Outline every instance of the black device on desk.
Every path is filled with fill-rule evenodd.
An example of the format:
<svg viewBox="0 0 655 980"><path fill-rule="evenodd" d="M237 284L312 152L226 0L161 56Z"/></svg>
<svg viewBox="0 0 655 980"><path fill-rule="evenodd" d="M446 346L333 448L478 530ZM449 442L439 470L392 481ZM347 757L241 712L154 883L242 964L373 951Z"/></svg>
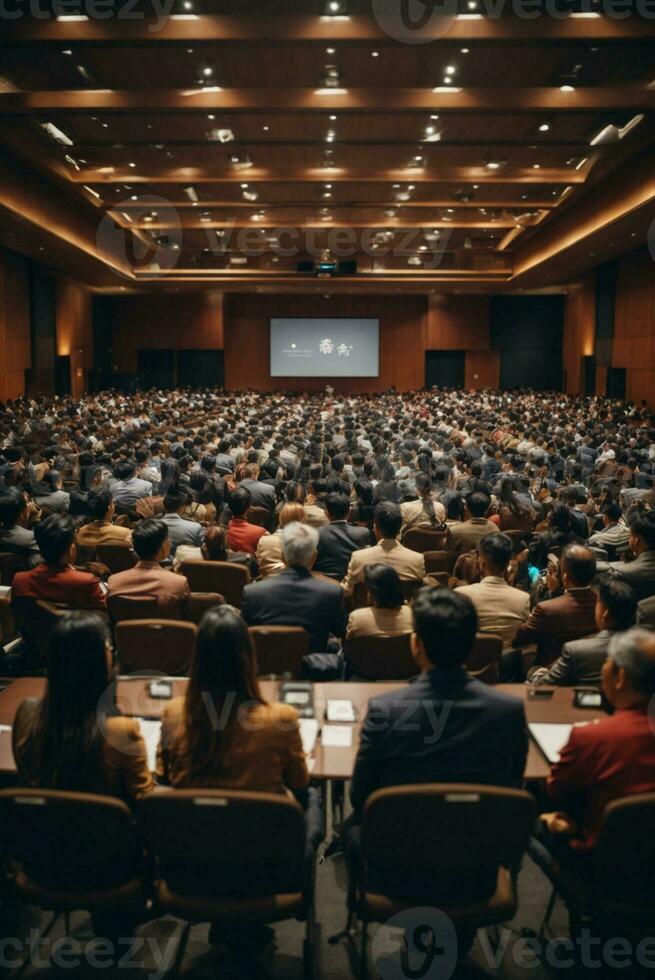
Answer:
<svg viewBox="0 0 655 980"><path fill-rule="evenodd" d="M554 689L546 687L534 686L528 688L528 699L542 700L551 699L554 695Z"/></svg>
<svg viewBox="0 0 655 980"><path fill-rule="evenodd" d="M587 689L581 688L577 688L574 692L574 699L573 703L576 708L584 708L600 710L603 706L603 696L600 690L592 688Z"/></svg>
<svg viewBox="0 0 655 980"><path fill-rule="evenodd" d="M314 718L314 705L313 688L311 683L298 681L289 681L281 683L280 690L280 702L294 706L302 718Z"/></svg>

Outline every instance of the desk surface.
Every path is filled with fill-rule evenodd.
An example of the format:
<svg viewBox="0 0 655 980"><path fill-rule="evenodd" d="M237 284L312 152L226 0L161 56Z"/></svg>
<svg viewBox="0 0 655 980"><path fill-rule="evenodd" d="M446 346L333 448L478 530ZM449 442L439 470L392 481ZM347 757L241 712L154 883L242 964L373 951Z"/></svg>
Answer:
<svg viewBox="0 0 655 980"><path fill-rule="evenodd" d="M357 713L351 747L322 747L320 736L313 754L314 760L312 775L317 780L348 779L352 774L359 738L359 731L368 700L375 695L403 688L405 682L359 683L336 682L314 684L314 699L317 719L323 724L327 699L348 699L352 701ZM573 723L579 721L590 721L602 715L600 711L576 708L573 704L573 688L555 688L551 699L529 698L526 684L503 685L503 690L520 698L525 704L528 723ZM124 714L152 718L159 718L167 701L150 699L147 689L149 679L140 678L119 679L117 690L117 704ZM12 725L17 709L26 697L41 697L46 681L41 678L18 678L0 692L0 725ZM536 744L530 739L525 779L536 780L547 778L551 767ZM15 771L10 732L0 732L0 778L7 784ZM279 684L275 681L261 681L262 693L267 700L276 700ZM186 679L174 679L174 695L183 695L187 683Z"/></svg>

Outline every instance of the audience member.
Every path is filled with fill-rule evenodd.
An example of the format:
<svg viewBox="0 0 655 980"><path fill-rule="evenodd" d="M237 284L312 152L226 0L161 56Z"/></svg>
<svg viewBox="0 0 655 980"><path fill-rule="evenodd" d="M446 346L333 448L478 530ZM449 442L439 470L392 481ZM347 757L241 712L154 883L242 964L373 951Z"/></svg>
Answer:
<svg viewBox="0 0 655 980"><path fill-rule="evenodd" d="M133 548L138 560L133 568L110 576L108 583L109 596L148 597L154 596L157 600L157 616L164 618L182 619L187 617L190 598L190 590L186 578L161 567L160 563L168 558L170 551L170 543L167 526L162 520L149 519L139 522L133 531Z"/></svg>
<svg viewBox="0 0 655 980"><path fill-rule="evenodd" d="M527 593L509 585L506 580L506 575L513 551L511 539L506 535L496 533L482 538L478 544L478 561L481 579L479 583L459 587L456 591L467 597L473 604L477 613L480 632L491 633L500 636L505 647L510 646L518 629L528 618L530 610L530 599Z"/></svg>
<svg viewBox="0 0 655 980"><path fill-rule="evenodd" d="M412 608L404 601L400 579L395 569L388 565L381 564L365 565L364 572L364 580L369 604L365 607L353 610L350 614L347 625L346 640L368 636L385 636L390 637L411 633L413 628Z"/></svg>
<svg viewBox="0 0 655 980"><path fill-rule="evenodd" d="M425 576L425 563L423 555L411 550L400 544L398 537L402 524L402 517L399 505L390 501L384 501L376 505L374 513L374 530L377 544L352 553L343 584L346 594L351 596L357 583L364 580L365 566L379 563L389 565L395 569L401 581L412 582L421 582Z"/></svg>

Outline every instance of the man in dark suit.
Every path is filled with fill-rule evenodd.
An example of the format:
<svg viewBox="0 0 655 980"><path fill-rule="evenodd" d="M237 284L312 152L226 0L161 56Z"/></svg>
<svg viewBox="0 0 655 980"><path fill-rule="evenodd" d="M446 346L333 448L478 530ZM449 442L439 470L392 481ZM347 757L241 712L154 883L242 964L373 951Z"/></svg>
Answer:
<svg viewBox="0 0 655 980"><path fill-rule="evenodd" d="M350 508L350 501L345 494L331 493L325 498L326 510L331 523L322 527L318 531L319 536L315 569L340 582L344 578L353 552L367 547L370 543L370 534L367 528L348 524L346 519Z"/></svg>
<svg viewBox="0 0 655 980"><path fill-rule="evenodd" d="M240 486L247 488L251 494L251 505L255 507L262 507L272 512L275 506L275 489L269 484L259 480L260 470L258 463L249 463L245 469L245 477L240 481Z"/></svg>
<svg viewBox="0 0 655 980"><path fill-rule="evenodd" d="M630 520L630 547L635 557L634 561L628 562L612 562L606 565L600 565L599 570L603 571L608 570L630 584L635 591L638 601L648 598L655 595L655 513L651 511L637 511Z"/></svg>
<svg viewBox="0 0 655 980"><path fill-rule="evenodd" d="M243 617L248 625L277 625L298 626L306 629L310 639L310 652L327 652L330 633L339 638L344 636L347 618L341 586L313 576L311 570L315 562L318 542L318 532L310 526L295 522L286 526L281 533L283 554L287 567L281 572L262 581L253 583L244 588L241 611Z"/></svg>
<svg viewBox="0 0 655 980"><path fill-rule="evenodd" d="M0 552L9 553L16 556L17 567L29 568L40 562L41 558L33 531L26 527L28 519L28 504L24 493L14 487L9 487L0 492Z"/></svg>
<svg viewBox="0 0 655 980"><path fill-rule="evenodd" d="M638 625L643 626L655 631L655 595L638 603L636 620Z"/></svg>
<svg viewBox="0 0 655 980"><path fill-rule="evenodd" d="M596 632L595 609L597 593L590 587L596 573L596 560L592 552L582 545L569 545L562 555L559 567L559 583L563 589L563 594L539 603L535 606L526 622L519 627L512 645L516 647L537 643L538 651L535 666L549 667L560 655L565 643ZM503 656L502 679L509 680L508 671L516 671L519 658L510 652Z"/></svg>
<svg viewBox="0 0 655 980"><path fill-rule="evenodd" d="M592 636L568 642L564 645L561 655L550 668L538 668L530 677L530 683L537 685L583 686L600 687L602 667L606 659L610 641L615 633L625 631L633 625L637 605L634 590L626 583L616 578L609 578L600 585L595 611L596 626L600 632Z"/></svg>

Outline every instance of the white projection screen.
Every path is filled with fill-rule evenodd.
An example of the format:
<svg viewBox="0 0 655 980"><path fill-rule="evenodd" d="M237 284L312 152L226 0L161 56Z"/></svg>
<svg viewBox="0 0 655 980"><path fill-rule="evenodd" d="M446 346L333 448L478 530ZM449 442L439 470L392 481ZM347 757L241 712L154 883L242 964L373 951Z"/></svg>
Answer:
<svg viewBox="0 0 655 980"><path fill-rule="evenodd" d="M328 378L351 377L379 377L379 320L359 318L272 318L270 322L270 377L323 377Z"/></svg>

